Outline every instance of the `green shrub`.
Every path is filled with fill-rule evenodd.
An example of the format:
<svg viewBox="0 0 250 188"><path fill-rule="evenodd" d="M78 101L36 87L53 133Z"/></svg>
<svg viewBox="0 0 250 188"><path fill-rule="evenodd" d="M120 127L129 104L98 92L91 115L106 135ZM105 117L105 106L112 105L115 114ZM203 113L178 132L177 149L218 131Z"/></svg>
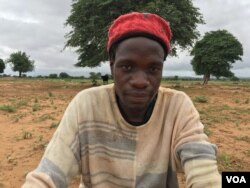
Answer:
<svg viewBox="0 0 250 188"><path fill-rule="evenodd" d="M41 108L39 104L35 103L32 107L32 111L34 112L40 110Z"/></svg>
<svg viewBox="0 0 250 188"><path fill-rule="evenodd" d="M49 128L52 128L50 129L58 127L59 123L60 125L60 120L59 122L52 122Z"/></svg>
<svg viewBox="0 0 250 188"><path fill-rule="evenodd" d="M51 115L47 114L45 114L41 115L39 118L38 116L38 120L39 122L44 121L49 119L54 120L54 119Z"/></svg>
<svg viewBox="0 0 250 188"><path fill-rule="evenodd" d="M201 103L205 103L209 100L204 96L196 96L194 100L194 102Z"/></svg>
<svg viewBox="0 0 250 188"><path fill-rule="evenodd" d="M32 137L32 133L28 131L23 131L22 135L22 139L31 139Z"/></svg>
<svg viewBox="0 0 250 188"><path fill-rule="evenodd" d="M1 107L0 105L0 110L8 112L15 112L16 110L17 109L13 106L7 105L2 105Z"/></svg>

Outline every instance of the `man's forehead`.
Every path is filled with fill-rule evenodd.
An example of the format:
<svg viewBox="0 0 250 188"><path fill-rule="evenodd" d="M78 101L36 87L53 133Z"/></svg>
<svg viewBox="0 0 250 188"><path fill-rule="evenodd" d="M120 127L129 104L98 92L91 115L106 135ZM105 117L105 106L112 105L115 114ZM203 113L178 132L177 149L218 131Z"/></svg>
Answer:
<svg viewBox="0 0 250 188"><path fill-rule="evenodd" d="M136 48L141 47L140 49L143 49L152 48L152 50L161 50L164 54L164 50L163 48L157 41L150 39L146 37L142 37L141 36L137 37L134 37L126 39L122 41L118 44L117 48L125 48L133 50L134 49L138 49Z"/></svg>

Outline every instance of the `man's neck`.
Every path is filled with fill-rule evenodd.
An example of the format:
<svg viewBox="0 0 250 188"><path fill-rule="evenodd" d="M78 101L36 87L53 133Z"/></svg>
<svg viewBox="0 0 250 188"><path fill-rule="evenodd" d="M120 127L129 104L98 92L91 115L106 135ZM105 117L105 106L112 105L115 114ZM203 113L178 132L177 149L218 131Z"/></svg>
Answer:
<svg viewBox="0 0 250 188"><path fill-rule="evenodd" d="M144 110L130 109L125 109L120 102L120 101L117 95L116 96L116 97L119 109L122 115L126 121L135 126L138 126L146 123L149 119L150 118L153 111L154 107L157 97L157 94L154 98Z"/></svg>

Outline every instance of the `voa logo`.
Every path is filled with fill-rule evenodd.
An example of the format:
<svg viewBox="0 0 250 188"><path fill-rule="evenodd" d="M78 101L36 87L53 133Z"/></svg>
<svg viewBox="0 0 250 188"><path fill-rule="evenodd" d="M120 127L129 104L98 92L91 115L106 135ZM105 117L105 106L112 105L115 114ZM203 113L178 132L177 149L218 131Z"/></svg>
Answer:
<svg viewBox="0 0 250 188"><path fill-rule="evenodd" d="M246 183L245 177L243 176L238 177L240 176L226 176L227 182L230 183L231 183L231 182L236 184L241 183Z"/></svg>

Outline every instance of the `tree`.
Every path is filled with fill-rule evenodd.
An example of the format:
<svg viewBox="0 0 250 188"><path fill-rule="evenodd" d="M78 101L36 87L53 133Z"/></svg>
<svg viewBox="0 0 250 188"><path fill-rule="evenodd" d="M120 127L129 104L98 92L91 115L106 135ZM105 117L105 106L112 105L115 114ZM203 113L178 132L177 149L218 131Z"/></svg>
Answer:
<svg viewBox="0 0 250 188"><path fill-rule="evenodd" d="M60 78L69 78L71 76L65 72L61 72L59 75Z"/></svg>
<svg viewBox="0 0 250 188"><path fill-rule="evenodd" d="M34 70L34 61L29 59L30 58L25 52L17 51L19 52L12 53L9 58L8 60L7 58L7 63L10 63L11 65L11 67L14 72L18 71L19 73L19 77L23 76L22 75L22 73L29 72Z"/></svg>
<svg viewBox="0 0 250 188"><path fill-rule="evenodd" d="M191 52L191 55L194 56L191 62L193 69L197 75L204 75L204 80L203 84L207 84L209 80L211 75L212 75L218 78L223 76L224 77L231 77L235 75L229 70L232 68L232 64L238 60L242 61L241 57L243 54L243 49L242 45L232 34L225 30L218 30L205 33L204 37L201 40L197 41L194 47Z"/></svg>
<svg viewBox="0 0 250 188"><path fill-rule="evenodd" d="M106 50L107 36L108 28L113 20L119 16L119 15L133 11L148 12L156 13L166 19L170 22L173 34L172 47L172 55L176 55L176 47L178 46L183 49L191 47L194 41L198 38L199 34L197 30L197 25L204 22L198 8L194 7L191 0L137 0L127 0L126 3L116 0L73 0L71 14L66 21L66 25L69 25L73 29L65 36L67 40L65 47L72 47L77 48L76 52L78 53L78 61L74 66L83 67L95 67L100 65L101 61L107 60L108 58Z"/></svg>
<svg viewBox="0 0 250 188"><path fill-rule="evenodd" d="M58 78L58 75L56 73L52 73L51 75L50 73L48 77L51 78Z"/></svg>
<svg viewBox="0 0 250 188"><path fill-rule="evenodd" d="M89 79L91 79L92 85L95 86L97 85L97 78L98 80L101 76L101 73L99 72L97 73L93 72L88 73L90 74Z"/></svg>
<svg viewBox="0 0 250 188"><path fill-rule="evenodd" d="M0 73L3 73L5 68L5 64L3 60L1 58L0 61Z"/></svg>

